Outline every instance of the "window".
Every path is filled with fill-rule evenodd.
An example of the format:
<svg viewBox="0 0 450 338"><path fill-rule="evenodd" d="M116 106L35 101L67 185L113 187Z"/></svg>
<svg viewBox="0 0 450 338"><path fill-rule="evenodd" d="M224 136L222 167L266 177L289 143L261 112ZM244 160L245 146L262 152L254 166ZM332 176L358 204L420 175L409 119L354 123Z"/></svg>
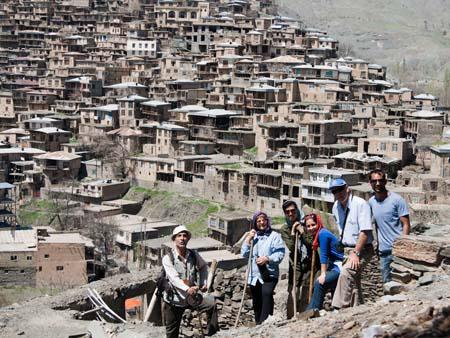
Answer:
<svg viewBox="0 0 450 338"><path fill-rule="evenodd" d="M432 191L436 191L438 187L438 185L436 181L431 181L430 184L430 188Z"/></svg>
<svg viewBox="0 0 450 338"><path fill-rule="evenodd" d="M392 144L392 150L393 152L397 152L398 150L398 144Z"/></svg>
<svg viewBox="0 0 450 338"><path fill-rule="evenodd" d="M49 254L45 254L44 257L44 258L48 259L49 258Z"/></svg>
<svg viewBox="0 0 450 338"><path fill-rule="evenodd" d="M63 266L57 266L56 269L57 271L61 271L65 269L64 268Z"/></svg>
<svg viewBox="0 0 450 338"><path fill-rule="evenodd" d="M382 151L386 151L386 143L380 143L380 150Z"/></svg>
<svg viewBox="0 0 450 338"><path fill-rule="evenodd" d="M27 256L27 260L30 261L32 260L32 256Z"/></svg>
<svg viewBox="0 0 450 338"><path fill-rule="evenodd" d="M38 271L42 272L40 271L42 271L42 266L39 266Z"/></svg>
<svg viewBox="0 0 450 338"><path fill-rule="evenodd" d="M374 130L374 135L379 135L379 130L380 129L376 128Z"/></svg>
<svg viewBox="0 0 450 338"><path fill-rule="evenodd" d="M393 129L389 129L389 136L393 137L395 133L395 130Z"/></svg>
<svg viewBox="0 0 450 338"><path fill-rule="evenodd" d="M11 261L17 261L18 259L17 255L11 255L10 258Z"/></svg>

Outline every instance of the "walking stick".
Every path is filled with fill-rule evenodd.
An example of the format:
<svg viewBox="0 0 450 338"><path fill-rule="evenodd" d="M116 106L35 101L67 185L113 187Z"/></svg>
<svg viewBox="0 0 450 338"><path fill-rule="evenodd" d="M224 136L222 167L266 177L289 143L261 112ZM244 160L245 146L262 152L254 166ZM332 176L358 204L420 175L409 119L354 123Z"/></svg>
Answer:
<svg viewBox="0 0 450 338"><path fill-rule="evenodd" d="M314 279L315 266L316 254L316 250L313 249L312 255L311 270L310 280L309 291L308 302L310 303L312 295Z"/></svg>
<svg viewBox="0 0 450 338"><path fill-rule="evenodd" d="M298 251L298 231L296 231L295 234L295 242L293 272L293 287L291 292L293 300L294 317L296 316L297 312L297 271Z"/></svg>
<svg viewBox="0 0 450 338"><path fill-rule="evenodd" d="M145 314L144 321L145 322L147 322L149 319L152 312L154 308L158 297L157 294L158 288L156 287L151 299L150 303Z"/></svg>
<svg viewBox="0 0 450 338"><path fill-rule="evenodd" d="M250 249L247 267L245 277L244 285L241 303L239 309L236 319L235 323L234 328L237 328L238 323L242 310L245 298L246 291L248 282L248 278L250 274L252 266L252 260L253 248L254 240L252 239L250 247Z"/></svg>

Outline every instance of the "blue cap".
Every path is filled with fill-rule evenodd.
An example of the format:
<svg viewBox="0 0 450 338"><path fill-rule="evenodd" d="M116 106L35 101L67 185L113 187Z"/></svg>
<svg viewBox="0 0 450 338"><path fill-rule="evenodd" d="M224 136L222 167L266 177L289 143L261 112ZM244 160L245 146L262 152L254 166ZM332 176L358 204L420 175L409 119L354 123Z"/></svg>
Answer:
<svg viewBox="0 0 450 338"><path fill-rule="evenodd" d="M347 184L345 180L341 178L339 178L332 180L329 184L329 185L328 189L331 190L342 187L346 186Z"/></svg>

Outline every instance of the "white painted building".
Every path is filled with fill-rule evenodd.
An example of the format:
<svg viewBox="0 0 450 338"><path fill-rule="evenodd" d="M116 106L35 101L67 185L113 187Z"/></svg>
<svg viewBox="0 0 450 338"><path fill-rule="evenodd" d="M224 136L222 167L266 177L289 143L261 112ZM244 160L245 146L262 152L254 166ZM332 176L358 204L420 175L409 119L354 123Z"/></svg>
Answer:
<svg viewBox="0 0 450 338"><path fill-rule="evenodd" d="M127 46L126 48L127 56L146 56L152 58L156 58L157 54L157 41L155 40L150 40L134 39L131 38L127 39Z"/></svg>

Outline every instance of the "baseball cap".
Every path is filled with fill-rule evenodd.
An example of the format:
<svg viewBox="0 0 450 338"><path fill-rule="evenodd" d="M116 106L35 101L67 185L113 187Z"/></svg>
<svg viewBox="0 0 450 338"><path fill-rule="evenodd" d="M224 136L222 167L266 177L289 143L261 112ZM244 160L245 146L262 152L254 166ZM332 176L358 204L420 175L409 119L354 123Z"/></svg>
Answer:
<svg viewBox="0 0 450 338"><path fill-rule="evenodd" d="M333 180L329 183L329 185L328 189L331 190L337 189L340 188L345 187L347 184L345 180L341 178L337 178Z"/></svg>

